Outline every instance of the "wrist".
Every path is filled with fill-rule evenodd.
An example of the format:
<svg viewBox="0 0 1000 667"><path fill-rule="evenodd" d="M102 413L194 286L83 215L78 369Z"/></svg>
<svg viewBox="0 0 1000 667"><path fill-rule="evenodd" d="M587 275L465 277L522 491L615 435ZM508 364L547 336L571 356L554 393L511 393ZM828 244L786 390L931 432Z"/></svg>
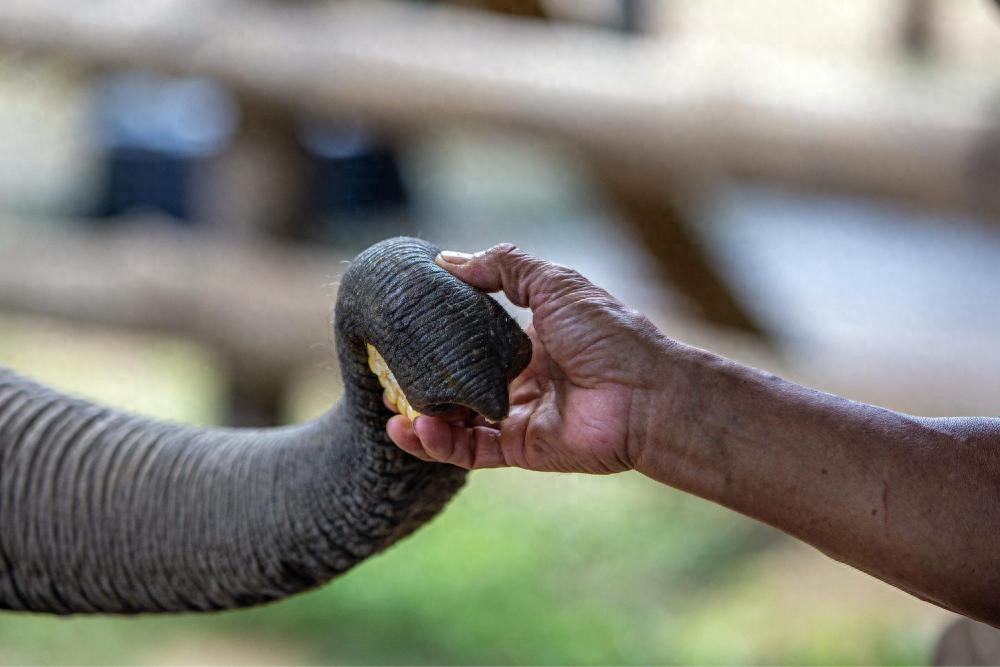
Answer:
<svg viewBox="0 0 1000 667"><path fill-rule="evenodd" d="M712 427L711 410L708 400L720 371L721 358L703 350L668 339L664 342L655 369L657 380L645 396L638 399L641 414L634 429L636 435L633 468L641 474L674 487L704 495L707 487L713 485L719 471L710 451L705 451L704 443L712 437L707 431Z"/></svg>
<svg viewBox="0 0 1000 667"><path fill-rule="evenodd" d="M629 419L629 460L633 469L647 476L654 477L653 470L657 467L663 451L676 442L680 436L675 431L682 420L677 416L684 413L685 409L681 404L686 395L694 365L688 346L664 337L657 343L654 357L648 368L647 380L633 391Z"/></svg>

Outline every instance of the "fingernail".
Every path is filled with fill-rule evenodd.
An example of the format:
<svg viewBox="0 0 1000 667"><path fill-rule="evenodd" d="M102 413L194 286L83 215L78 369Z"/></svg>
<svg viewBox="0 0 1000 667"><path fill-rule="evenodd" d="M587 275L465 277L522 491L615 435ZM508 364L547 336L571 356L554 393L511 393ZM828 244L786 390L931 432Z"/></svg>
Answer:
<svg viewBox="0 0 1000 667"><path fill-rule="evenodd" d="M442 260L443 262L456 265L461 265L467 263L473 256L472 254L461 252L444 250L439 253L438 258Z"/></svg>

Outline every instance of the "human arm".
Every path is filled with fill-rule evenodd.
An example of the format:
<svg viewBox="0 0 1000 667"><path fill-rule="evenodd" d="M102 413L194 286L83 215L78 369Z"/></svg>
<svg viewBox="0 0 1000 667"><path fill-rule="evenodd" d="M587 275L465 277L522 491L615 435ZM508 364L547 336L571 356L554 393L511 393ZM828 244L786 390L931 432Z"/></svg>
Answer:
<svg viewBox="0 0 1000 667"><path fill-rule="evenodd" d="M533 470L608 473L633 469L658 481L718 503L787 532L835 558L933 603L1000 626L1000 420L985 418L930 419L911 416L816 391L666 338L645 319L572 270L530 257L506 245L472 257L447 254L437 262L463 280L488 291L503 290L514 304L532 309L534 354L530 367L511 387L512 413L500 426L469 418L456 421L421 416L415 425L399 415L389 422L389 434L399 446L419 458L473 468L515 466Z"/></svg>
<svg viewBox="0 0 1000 667"><path fill-rule="evenodd" d="M670 354L675 379L668 390L679 398L672 410L651 413L648 439L634 468L657 480L703 497L767 523L814 546L835 559L862 570L923 599L994 625L1000 624L1000 420L983 418L930 419L911 416L809 389L697 349L683 347Z"/></svg>

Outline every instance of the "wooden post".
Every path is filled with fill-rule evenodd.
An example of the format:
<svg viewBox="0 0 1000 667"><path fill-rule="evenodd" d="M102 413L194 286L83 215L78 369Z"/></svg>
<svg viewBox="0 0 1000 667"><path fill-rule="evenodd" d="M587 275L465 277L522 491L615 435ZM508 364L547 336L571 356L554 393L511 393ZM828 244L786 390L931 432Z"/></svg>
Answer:
<svg viewBox="0 0 1000 667"><path fill-rule="evenodd" d="M935 21L937 17L936 4L933 0L902 0L902 10L900 19L899 36L900 47L908 57L916 59L924 59L932 55L935 47Z"/></svg>
<svg viewBox="0 0 1000 667"><path fill-rule="evenodd" d="M665 174L659 188L651 189L644 182L631 178L629 169L620 164L602 162L597 160L596 175L614 207L657 263L662 275L687 301L693 312L702 319L716 325L752 334L766 341L768 333L742 304L700 239L689 217L691 209L678 193L686 191L674 175Z"/></svg>
<svg viewBox="0 0 1000 667"><path fill-rule="evenodd" d="M310 167L308 156L300 141L295 117L287 109L249 95L240 98L240 124L225 151L211 160L198 183L197 204L200 219L234 243L257 241L262 236L293 238L301 237L310 215L309 205ZM227 423L236 426L266 426L279 424L283 417L283 404L289 369L267 369L241 356L227 355Z"/></svg>
<svg viewBox="0 0 1000 667"><path fill-rule="evenodd" d="M207 225L233 237L244 239L262 234L289 237L301 237L303 226L310 215L308 198L310 179L308 155L301 144L294 116L285 108L248 96L240 97L240 123L226 150L208 164L200 181L196 198L199 217Z"/></svg>
<svg viewBox="0 0 1000 667"><path fill-rule="evenodd" d="M640 35L648 31L648 27L647 23L649 18L647 14L648 9L649 9L645 0L620 0L622 19L621 30L627 34ZM660 0L660 2L665 2L665 0Z"/></svg>

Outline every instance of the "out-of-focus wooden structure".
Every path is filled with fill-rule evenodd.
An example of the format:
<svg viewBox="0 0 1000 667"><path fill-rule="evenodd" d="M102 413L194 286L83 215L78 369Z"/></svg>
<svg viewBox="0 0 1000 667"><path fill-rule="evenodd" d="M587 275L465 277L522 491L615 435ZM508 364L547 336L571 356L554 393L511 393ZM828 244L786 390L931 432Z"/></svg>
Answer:
<svg viewBox="0 0 1000 667"><path fill-rule="evenodd" d="M237 244L223 236L202 234L180 235L168 228L142 223L135 227L97 233L28 231L26 225L0 226L0 304L5 309L102 325L179 335L203 342L218 352L229 373L231 422L248 423L282 414L282 390L291 372L307 364L317 368L336 365L330 322L337 280L348 259L340 255L258 240Z"/></svg>
<svg viewBox="0 0 1000 667"><path fill-rule="evenodd" d="M320 3L170 0L108 0L82 7L59 0L7 0L0 5L0 48L67 58L101 67L142 67L214 77L243 100L245 122L211 182L223 206L210 214L227 229L282 230L294 225L296 197L302 183L290 120L300 115L331 120L359 118L391 134L417 133L446 124L486 124L537 135L579 156L663 266L665 275L695 306L695 311L707 321L758 333L761 329L722 279L685 218L685 207L697 207L696 192L723 178L770 182L796 188L870 196L990 218L1000 213L1000 187L996 187L998 120L989 88L981 79L945 80L933 76L907 77L894 67L845 68L797 56L793 61L759 48L728 45L725 56L707 40L678 36L667 49L638 38L546 21L543 2L468 0L512 17L437 5L378 2ZM177 259L185 242L159 239L157 248L116 241L104 250L67 237L1 258L11 263L0 269L0 305L126 325L184 329L190 312L206 323L203 304L215 304L239 323L255 302L252 263L261 259L246 249L231 250L249 288L235 293L185 280L192 269ZM272 355L274 367L294 363L293 355L273 351L305 343L292 330L307 318L289 313L284 320L262 320L253 326L274 326L275 338L265 346L246 345L248 331L217 323L195 332L227 352L248 387L255 372L273 384L274 374L255 368L254 354ZM26 291L17 276L53 253L89 258L73 275L119 304L88 315L53 283L42 280ZM134 294L85 276L95 267L138 262L174 268L162 274L176 280L171 299L190 289L185 309L146 308L145 291L164 288L142 280L131 281ZM913 51L929 48L929 0L904 0L900 40ZM268 275L289 294L288 276ZM280 170L282 179L270 179L268 165Z"/></svg>
<svg viewBox="0 0 1000 667"><path fill-rule="evenodd" d="M396 130L416 131L443 123L486 123L532 132L561 141L592 160L615 165L622 174L654 191L665 174L679 172L776 182L795 187L875 196L920 205L983 214L1000 208L1000 193L985 193L973 183L974 150L980 137L992 130L991 91L980 81L944 83L932 76L908 79L885 69L848 70L734 46L724 60L706 44L679 38L671 49L653 48L643 41L590 30L442 8L378 2L292 5L220 0L203 4L189 0L156 0L138 5L121 0L107 0L84 11L58 0L9 0L0 7L0 46L110 65L154 68L213 76L239 91L300 112L327 118L359 117Z"/></svg>

